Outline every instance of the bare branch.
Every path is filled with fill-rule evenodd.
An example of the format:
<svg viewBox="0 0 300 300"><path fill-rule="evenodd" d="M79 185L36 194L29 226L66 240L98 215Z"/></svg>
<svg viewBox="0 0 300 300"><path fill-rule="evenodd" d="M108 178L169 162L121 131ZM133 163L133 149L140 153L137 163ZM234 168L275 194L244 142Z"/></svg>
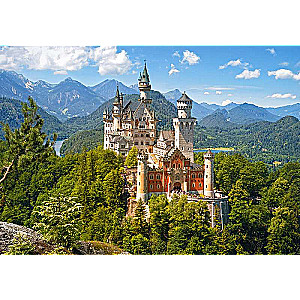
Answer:
<svg viewBox="0 0 300 300"><path fill-rule="evenodd" d="M6 170L3 176L0 180L0 184L5 180L7 176L13 165L14 161L14 160L7 166L2 168L2 170L6 169Z"/></svg>

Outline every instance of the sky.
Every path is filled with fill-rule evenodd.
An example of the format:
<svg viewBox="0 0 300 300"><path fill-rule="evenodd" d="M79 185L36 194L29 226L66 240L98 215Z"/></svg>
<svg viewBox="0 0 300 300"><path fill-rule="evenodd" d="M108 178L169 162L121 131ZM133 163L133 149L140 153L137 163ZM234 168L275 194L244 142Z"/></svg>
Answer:
<svg viewBox="0 0 300 300"><path fill-rule="evenodd" d="M28 79L35 81L42 79L51 83L57 83L69 77L79 81L86 85L92 86L106 79L116 79L127 85L135 84L146 60L152 86L152 89L166 92L176 88L187 93L194 100L199 103L204 102L225 105L231 102L240 103L248 102L265 107L271 106L276 107L300 102L300 47L294 46L125 46L65 47L38 47L0 46L0 69L13 70L24 75Z"/></svg>

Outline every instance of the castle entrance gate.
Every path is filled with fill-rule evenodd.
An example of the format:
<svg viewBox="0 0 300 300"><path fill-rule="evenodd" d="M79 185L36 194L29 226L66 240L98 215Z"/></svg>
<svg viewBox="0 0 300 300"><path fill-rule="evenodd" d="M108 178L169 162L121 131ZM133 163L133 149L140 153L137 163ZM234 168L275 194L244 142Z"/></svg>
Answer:
<svg viewBox="0 0 300 300"><path fill-rule="evenodd" d="M175 182L174 185L173 190L177 191L181 191L182 190L181 187L181 183L179 182Z"/></svg>

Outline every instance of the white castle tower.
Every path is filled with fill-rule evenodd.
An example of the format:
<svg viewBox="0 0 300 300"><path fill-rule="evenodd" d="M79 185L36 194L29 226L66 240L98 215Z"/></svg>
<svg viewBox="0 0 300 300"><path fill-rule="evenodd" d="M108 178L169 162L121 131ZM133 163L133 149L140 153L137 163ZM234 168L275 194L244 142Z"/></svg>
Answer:
<svg viewBox="0 0 300 300"><path fill-rule="evenodd" d="M136 198L137 200L142 199L143 202L145 203L147 199L148 192L147 185L147 172L148 168L147 163L148 159L148 155L142 150L138 155L138 159L137 176L137 191Z"/></svg>
<svg viewBox="0 0 300 300"><path fill-rule="evenodd" d="M178 118L173 118L173 125L175 129L175 147L179 149L183 153L185 157L190 159L191 162L194 162L193 146L194 136L194 127L196 123L196 118L191 117L192 104L192 100L187 96L185 92L184 92L181 97L177 102Z"/></svg>
<svg viewBox="0 0 300 300"><path fill-rule="evenodd" d="M138 79L138 86L140 93L140 98L139 100L145 103L150 104L151 104L152 100L149 97L149 93L151 89L151 86L149 77L146 65L146 60L145 62L144 69L142 73L140 73L140 77Z"/></svg>
<svg viewBox="0 0 300 300"><path fill-rule="evenodd" d="M210 148L207 153L204 154L204 168L205 166L204 175L204 196L210 197L213 198L214 196L214 172L213 167L214 155L211 151Z"/></svg>

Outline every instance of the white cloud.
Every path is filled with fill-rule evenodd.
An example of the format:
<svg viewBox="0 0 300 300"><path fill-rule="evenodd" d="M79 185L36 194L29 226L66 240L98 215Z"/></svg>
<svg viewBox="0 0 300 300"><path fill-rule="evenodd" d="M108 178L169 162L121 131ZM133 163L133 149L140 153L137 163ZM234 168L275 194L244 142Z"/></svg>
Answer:
<svg viewBox="0 0 300 300"><path fill-rule="evenodd" d="M64 70L58 70L60 71L56 71L55 70L54 75L68 75L68 72Z"/></svg>
<svg viewBox="0 0 300 300"><path fill-rule="evenodd" d="M250 64L246 62L242 62L241 59L236 59L238 60L232 60L227 63L223 65L219 66L219 69L224 69L228 67L229 66L235 67L237 66L242 67L246 67Z"/></svg>
<svg viewBox="0 0 300 300"><path fill-rule="evenodd" d="M171 64L171 68L168 73L170 77L172 74L173 74L181 72L179 70L175 68L174 64Z"/></svg>
<svg viewBox="0 0 300 300"><path fill-rule="evenodd" d="M207 92L204 92L204 95L209 95L211 93Z"/></svg>
<svg viewBox="0 0 300 300"><path fill-rule="evenodd" d="M120 75L126 73L132 67L132 63L129 58L125 50L121 50L121 52L117 52L117 47L113 46L102 46L95 48L91 49L90 54L90 58L95 62L98 67L98 71L100 75L109 75L107 74L114 75L118 74Z"/></svg>
<svg viewBox="0 0 300 300"><path fill-rule="evenodd" d="M132 74L136 74L138 72L136 70L132 70Z"/></svg>
<svg viewBox="0 0 300 300"><path fill-rule="evenodd" d="M283 94L277 93L274 94L270 96L267 96L267 98L271 98L284 99L289 98L296 99L296 95L293 95L290 93Z"/></svg>
<svg viewBox="0 0 300 300"><path fill-rule="evenodd" d="M245 70L241 73L235 76L236 79L247 79L258 78L260 75L260 71L261 70L257 69L253 71L250 71L246 69L247 70Z"/></svg>
<svg viewBox="0 0 300 300"><path fill-rule="evenodd" d="M224 106L228 105L228 104L232 103L232 101L228 99L226 100L224 100L221 105Z"/></svg>
<svg viewBox="0 0 300 300"><path fill-rule="evenodd" d="M221 95L222 93L222 92L217 90L216 93L216 95Z"/></svg>
<svg viewBox="0 0 300 300"><path fill-rule="evenodd" d="M180 57L179 51L175 51L172 55L172 56L177 57L181 58Z"/></svg>
<svg viewBox="0 0 300 300"><path fill-rule="evenodd" d="M271 55L276 56L276 52L274 48L269 48L265 50L271 53L269 54L273 54Z"/></svg>
<svg viewBox="0 0 300 300"><path fill-rule="evenodd" d="M236 88L222 87L209 87L204 89L208 90L233 90Z"/></svg>
<svg viewBox="0 0 300 300"><path fill-rule="evenodd" d="M281 66L288 66L289 64L289 62L283 62L278 64Z"/></svg>
<svg viewBox="0 0 300 300"><path fill-rule="evenodd" d="M201 58L194 53L195 52L190 52L189 50L185 50L183 53L183 59L181 61L182 65L185 61L186 62L190 65L193 65L199 63L200 59Z"/></svg>
<svg viewBox="0 0 300 300"><path fill-rule="evenodd" d="M90 47L78 47L66 46L50 47L46 46L36 47L24 47L14 46L12 47L4 47L0 48L0 68L11 70L17 70L25 67L29 69L40 70L52 70L56 72L69 71L76 71L90 64L98 66L98 71L101 75L110 74L124 74L133 66L125 50L117 51L117 47L111 46L107 47L98 47L94 48Z"/></svg>
<svg viewBox="0 0 300 300"><path fill-rule="evenodd" d="M294 74L291 70L285 69L278 69L280 70L272 71L268 71L268 76L275 76L275 79L289 79L300 80L300 71L298 74Z"/></svg>

